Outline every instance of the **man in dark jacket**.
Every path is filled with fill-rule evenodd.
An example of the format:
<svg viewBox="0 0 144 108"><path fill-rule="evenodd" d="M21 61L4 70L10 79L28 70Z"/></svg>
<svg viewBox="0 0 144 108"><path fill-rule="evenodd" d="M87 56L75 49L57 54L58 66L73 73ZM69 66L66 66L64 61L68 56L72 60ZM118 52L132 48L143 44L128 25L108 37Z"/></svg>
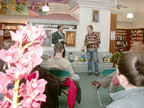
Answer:
<svg viewBox="0 0 144 108"><path fill-rule="evenodd" d="M59 30L55 32L52 34L52 43L54 44L58 43L62 43L64 47L65 42L66 44L65 34L63 33L64 27L63 25L58 25L57 29ZM65 56L65 51L64 49L63 56L64 58Z"/></svg>

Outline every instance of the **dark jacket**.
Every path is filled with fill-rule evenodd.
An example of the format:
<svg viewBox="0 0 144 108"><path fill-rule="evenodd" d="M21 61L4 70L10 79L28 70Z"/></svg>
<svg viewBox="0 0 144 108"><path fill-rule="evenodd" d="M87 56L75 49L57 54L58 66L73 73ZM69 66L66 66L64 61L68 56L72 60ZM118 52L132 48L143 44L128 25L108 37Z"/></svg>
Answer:
<svg viewBox="0 0 144 108"><path fill-rule="evenodd" d="M54 44L59 43L59 39L65 39L65 34L63 33L62 32L63 36L63 37L60 35L58 31L57 31L53 33L52 36L52 43Z"/></svg>
<svg viewBox="0 0 144 108"><path fill-rule="evenodd" d="M39 78L37 79L44 79L48 82L45 88L44 94L46 95L46 102L42 102L41 107L42 108L58 108L58 96L60 93L60 88L59 84L60 84L58 79L54 78L50 73L49 70L40 66L35 67L32 71L33 72L38 71L39 73ZM24 78L23 80L22 78L21 83L25 83L26 82Z"/></svg>
<svg viewBox="0 0 144 108"><path fill-rule="evenodd" d="M43 79L42 78L46 80L48 82L46 86L44 94L46 94L47 98L45 103L44 101L41 106L41 108L58 108L58 96L60 92L59 81L59 80L54 78L50 73L48 70L49 69L44 68L40 66L37 66L37 67L33 69L33 72L37 70L38 72L39 70L39 79Z"/></svg>

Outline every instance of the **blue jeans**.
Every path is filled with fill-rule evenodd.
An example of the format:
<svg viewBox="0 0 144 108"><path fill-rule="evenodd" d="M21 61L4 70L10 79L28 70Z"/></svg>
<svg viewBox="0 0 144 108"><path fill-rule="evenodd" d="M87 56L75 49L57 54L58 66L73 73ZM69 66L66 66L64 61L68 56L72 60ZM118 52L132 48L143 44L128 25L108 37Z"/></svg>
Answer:
<svg viewBox="0 0 144 108"><path fill-rule="evenodd" d="M98 55L97 50L87 50L87 54L88 66L88 72L92 72L92 59L94 63L94 68L96 73L98 73Z"/></svg>

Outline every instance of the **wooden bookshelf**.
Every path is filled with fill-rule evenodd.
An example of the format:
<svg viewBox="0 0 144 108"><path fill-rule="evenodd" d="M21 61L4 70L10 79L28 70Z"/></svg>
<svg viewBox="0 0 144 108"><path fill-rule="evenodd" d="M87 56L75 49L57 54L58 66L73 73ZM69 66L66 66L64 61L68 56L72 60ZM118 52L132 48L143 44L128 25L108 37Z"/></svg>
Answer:
<svg viewBox="0 0 144 108"><path fill-rule="evenodd" d="M144 43L144 28L140 28L142 29L133 29L131 30L130 39L131 37L130 42L130 47L131 45L134 41L140 41Z"/></svg>
<svg viewBox="0 0 144 108"><path fill-rule="evenodd" d="M131 47L132 43L135 41L140 41L144 43L144 28L140 28L138 29L117 29L116 34L116 50L128 51Z"/></svg>
<svg viewBox="0 0 144 108"><path fill-rule="evenodd" d="M10 31L12 31L16 32L16 30L18 30L20 26L25 26L25 24L15 23L2 23L1 31L2 29L3 31L3 37L4 41L6 39L11 39Z"/></svg>
<svg viewBox="0 0 144 108"><path fill-rule="evenodd" d="M126 51L130 49L130 44L129 46L130 42L130 30L128 29L117 29L116 32L116 50Z"/></svg>

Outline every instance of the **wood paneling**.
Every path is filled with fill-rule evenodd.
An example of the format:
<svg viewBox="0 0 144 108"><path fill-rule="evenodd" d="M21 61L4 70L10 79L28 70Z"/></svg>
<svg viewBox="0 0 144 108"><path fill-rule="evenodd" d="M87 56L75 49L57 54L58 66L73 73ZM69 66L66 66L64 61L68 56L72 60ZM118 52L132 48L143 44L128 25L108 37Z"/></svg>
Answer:
<svg viewBox="0 0 144 108"><path fill-rule="evenodd" d="M111 14L111 27L110 28L111 28L111 33L112 31L115 31L116 34L116 21L117 21L117 15L116 14ZM114 53L115 52L115 45L116 45L116 41L115 40L111 40L111 38L110 38L110 48L109 50L111 53ZM111 36L110 36L111 37Z"/></svg>

